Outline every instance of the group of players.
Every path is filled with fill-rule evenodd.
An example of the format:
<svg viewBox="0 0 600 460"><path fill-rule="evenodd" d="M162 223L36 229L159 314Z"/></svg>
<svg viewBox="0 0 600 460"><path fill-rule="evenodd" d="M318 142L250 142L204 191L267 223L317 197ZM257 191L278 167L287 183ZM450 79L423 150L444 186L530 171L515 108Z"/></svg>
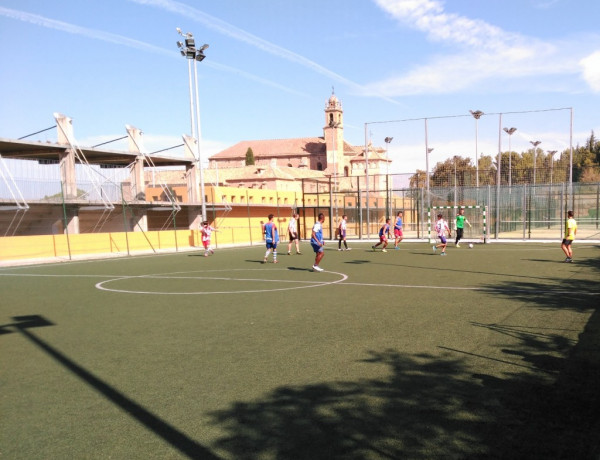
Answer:
<svg viewBox="0 0 600 460"><path fill-rule="evenodd" d="M312 229L310 243L315 253L315 261L312 267L313 271L320 272L324 270L319 265L324 255L323 223L325 219L324 214L320 213ZM274 221L274 214L269 214L267 223L263 225L263 233L266 244L266 252L262 263L267 263L270 255L273 254L273 263L277 263L277 245L279 241L279 235L277 226ZM573 211L568 211L568 217L565 228L565 237L562 242L561 247L566 256L565 262L573 262L572 244L577 231L577 224L575 220ZM435 228L440 243L432 246L434 253L441 249L440 255L445 256L448 242L446 237L451 238L451 229L441 213L437 217ZM289 241L287 254L291 255L292 247L295 243L296 254L300 254L299 239L297 225L299 214L294 213L288 225L288 233ZM387 252L388 238L391 239L391 219L387 218L385 224L379 229L379 242L371 247L375 251L380 245L382 252ZM211 233L217 230L204 221L201 228L202 240L205 251L204 256L215 253L210 246ZM456 231L455 246L460 247L459 241L463 238L464 224L471 225L464 215L465 209L460 207L456 219ZM342 251L342 242L345 250L349 250L346 239L346 231L347 215L343 215L336 231L338 242L338 251ZM403 238L403 211L398 211L393 228L394 235L395 249L399 249L399 244Z"/></svg>

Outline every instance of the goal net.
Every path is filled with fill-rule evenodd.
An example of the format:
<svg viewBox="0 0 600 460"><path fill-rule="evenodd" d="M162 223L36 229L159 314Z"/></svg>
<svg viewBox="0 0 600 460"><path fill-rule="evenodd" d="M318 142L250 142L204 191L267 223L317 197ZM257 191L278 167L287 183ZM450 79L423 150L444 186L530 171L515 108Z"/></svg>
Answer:
<svg viewBox="0 0 600 460"><path fill-rule="evenodd" d="M458 206L433 206L428 209L428 236L430 244L436 241L437 235L435 228L435 224L438 214L442 214L445 221L447 221L452 233L452 240L456 235L456 219L459 209L464 209L464 215L466 219L472 226L468 226L465 222L463 236L461 240L466 243L487 243L488 235L487 223L486 221L487 207L478 205L472 206Z"/></svg>

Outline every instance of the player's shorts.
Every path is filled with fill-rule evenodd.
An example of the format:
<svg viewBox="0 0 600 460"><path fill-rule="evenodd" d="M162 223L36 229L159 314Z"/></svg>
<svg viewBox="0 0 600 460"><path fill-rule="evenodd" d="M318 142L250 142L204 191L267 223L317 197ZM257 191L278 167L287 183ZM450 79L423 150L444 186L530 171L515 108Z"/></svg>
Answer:
<svg viewBox="0 0 600 460"><path fill-rule="evenodd" d="M274 249L274 251L277 247L277 243L275 242L267 242L266 244L266 248L269 249Z"/></svg>
<svg viewBox="0 0 600 460"><path fill-rule="evenodd" d="M447 241L445 236L443 235L439 235L439 239L440 238L442 244L447 244Z"/></svg>
<svg viewBox="0 0 600 460"><path fill-rule="evenodd" d="M295 240L299 238L298 237L296 233L288 232L289 236L289 240L290 242Z"/></svg>
<svg viewBox="0 0 600 460"><path fill-rule="evenodd" d="M311 241L311 245L312 247L314 252L317 253L322 252L324 251L324 247L319 245L312 242Z"/></svg>
<svg viewBox="0 0 600 460"><path fill-rule="evenodd" d="M389 241L387 239L387 235L380 235L380 242L385 242Z"/></svg>
<svg viewBox="0 0 600 460"><path fill-rule="evenodd" d="M562 240L562 244L566 246L570 246L573 241L574 240L564 239Z"/></svg>
<svg viewBox="0 0 600 460"><path fill-rule="evenodd" d="M339 230L339 239L343 239L346 238L346 230Z"/></svg>
<svg viewBox="0 0 600 460"><path fill-rule="evenodd" d="M205 240L203 241L202 242L203 246L206 250L210 245L210 240Z"/></svg>
<svg viewBox="0 0 600 460"><path fill-rule="evenodd" d="M401 237L403 236L403 232L401 228L400 229L396 228L394 230L394 235L397 237Z"/></svg>

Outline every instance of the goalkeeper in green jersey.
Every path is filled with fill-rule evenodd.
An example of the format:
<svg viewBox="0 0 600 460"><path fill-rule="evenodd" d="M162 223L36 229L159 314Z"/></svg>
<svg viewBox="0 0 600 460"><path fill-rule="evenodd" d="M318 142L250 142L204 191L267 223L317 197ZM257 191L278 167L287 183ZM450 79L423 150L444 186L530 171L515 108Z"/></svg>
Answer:
<svg viewBox="0 0 600 460"><path fill-rule="evenodd" d="M460 247L459 242L460 240L463 236L464 225L465 223L471 227L471 225L464 215L464 208L460 208L458 213L456 217L456 236L455 243L456 247Z"/></svg>

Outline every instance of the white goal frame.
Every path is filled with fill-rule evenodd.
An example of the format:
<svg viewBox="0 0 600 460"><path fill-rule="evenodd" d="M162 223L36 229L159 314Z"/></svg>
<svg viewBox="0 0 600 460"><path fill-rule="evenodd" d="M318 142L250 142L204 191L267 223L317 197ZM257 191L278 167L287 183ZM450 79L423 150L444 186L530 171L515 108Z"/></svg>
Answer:
<svg viewBox="0 0 600 460"><path fill-rule="evenodd" d="M431 214L432 210L443 209L482 209L482 226L483 240L484 244L488 243L487 220L487 206L473 205L456 205L454 206L433 206L428 208L427 216L428 226L428 237L429 243L433 243L436 239L431 236L432 225Z"/></svg>

